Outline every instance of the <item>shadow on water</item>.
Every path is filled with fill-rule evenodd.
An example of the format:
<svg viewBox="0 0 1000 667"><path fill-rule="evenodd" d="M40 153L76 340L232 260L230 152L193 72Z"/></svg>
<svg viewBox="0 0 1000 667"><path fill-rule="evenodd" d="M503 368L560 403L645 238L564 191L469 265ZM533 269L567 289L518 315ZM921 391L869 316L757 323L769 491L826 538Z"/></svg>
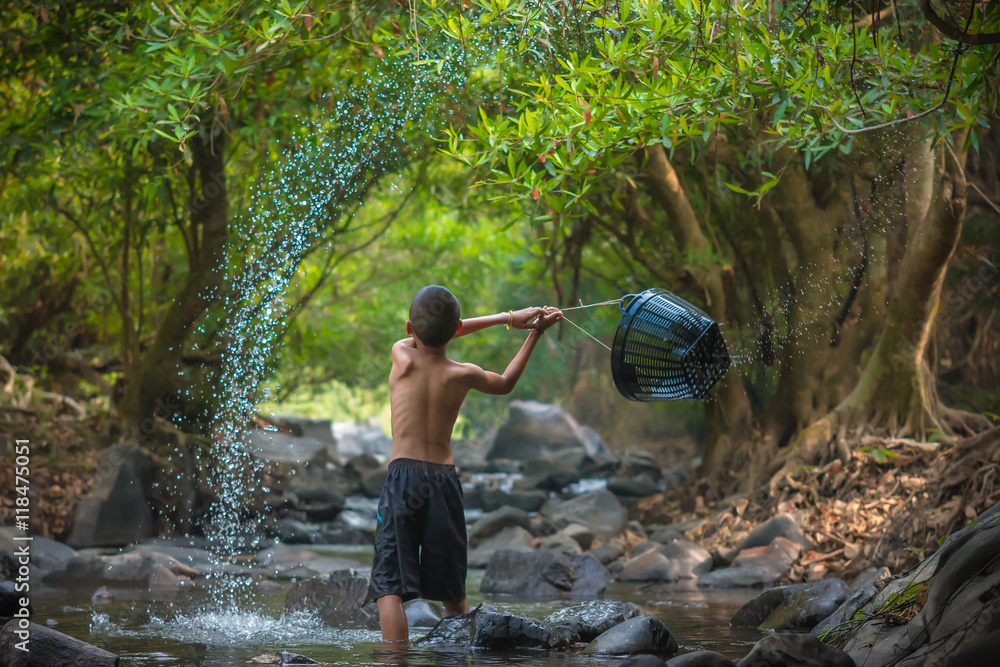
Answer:
<svg viewBox="0 0 1000 667"><path fill-rule="evenodd" d="M286 586L273 593L256 595L252 607L221 609L213 605L213 592L209 585L186 586L167 591L112 589L114 601L105 605L90 602L91 589L46 591L35 598L37 623L56 622L55 628L120 655L122 667L166 665L205 667L254 664L250 659L263 653L289 651L332 665L471 665L494 666L513 664L584 666L613 665L618 661L580 655L578 650L561 651L479 652L460 647L452 648L384 645L377 630L330 628L310 614L283 614ZM683 652L705 649L717 651L732 658L742 657L762 634L756 631L730 628L728 622L737 609L759 590L707 591L691 586L646 586L612 583L604 598L631 601L658 617L674 632ZM503 604L540 618L573 602L498 600ZM484 601L479 591L482 571L473 571L468 582L471 605ZM424 635L425 629L411 631L411 642ZM353 552L360 562L371 554Z"/></svg>

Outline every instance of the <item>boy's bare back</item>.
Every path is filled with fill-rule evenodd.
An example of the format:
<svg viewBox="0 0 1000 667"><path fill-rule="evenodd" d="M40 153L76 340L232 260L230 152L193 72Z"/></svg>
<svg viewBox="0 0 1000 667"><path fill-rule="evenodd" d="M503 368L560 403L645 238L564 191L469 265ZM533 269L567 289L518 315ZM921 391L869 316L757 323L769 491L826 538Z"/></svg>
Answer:
<svg viewBox="0 0 1000 667"><path fill-rule="evenodd" d="M503 324L520 329L530 329L529 335L522 348L502 374L486 371L474 364L454 362L446 354L447 343L437 346L426 346L414 332L411 322L407 321L407 332L411 337L398 341L392 348L392 367L389 379L391 422L393 445L391 459L406 458L445 464L452 464L451 435L461 407L469 390L474 389L484 393L497 395L509 393L515 385L540 334L563 316L558 310L534 307L460 321L454 336L458 337L491 326ZM531 329L531 322L537 319L536 325Z"/></svg>
<svg viewBox="0 0 1000 667"><path fill-rule="evenodd" d="M450 437L460 409L470 386L468 380L469 372L465 364L460 364L448 358L443 348L429 348L420 346L411 338L399 341L392 347L392 367L389 378L391 421L393 444L391 458L408 458L438 463L453 464Z"/></svg>

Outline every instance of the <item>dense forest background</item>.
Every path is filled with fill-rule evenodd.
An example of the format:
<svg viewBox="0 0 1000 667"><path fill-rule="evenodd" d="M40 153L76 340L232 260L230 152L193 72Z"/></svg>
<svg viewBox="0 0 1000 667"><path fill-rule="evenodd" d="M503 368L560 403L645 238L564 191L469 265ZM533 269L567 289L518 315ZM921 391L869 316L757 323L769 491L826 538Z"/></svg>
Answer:
<svg viewBox="0 0 1000 667"><path fill-rule="evenodd" d="M50 412L90 419L96 446L112 444L131 428L172 426L211 436L229 378L238 376L258 409L342 420L384 414L390 345L403 335L408 302L422 284L443 283L459 295L465 317L529 305L576 305L661 286L680 294L721 322L736 363L707 402L632 404L615 393L606 350L565 323L533 362L514 395L561 403L618 448L641 445L674 459L701 456L701 473L753 485L784 465L824 462L853 445L864 431L938 441L968 435L1000 419L1000 209L1000 139L996 127L1000 17L995 1L628 2L490 0L405 2L0 2L0 254L0 350L7 361L0 410L37 415L42 439ZM520 345L513 335L493 330L453 344L456 357L500 370ZM469 400L455 435L478 438L504 419L507 398ZM577 312L569 319L609 344L619 315L612 307ZM81 445L50 436L52 460Z"/></svg>

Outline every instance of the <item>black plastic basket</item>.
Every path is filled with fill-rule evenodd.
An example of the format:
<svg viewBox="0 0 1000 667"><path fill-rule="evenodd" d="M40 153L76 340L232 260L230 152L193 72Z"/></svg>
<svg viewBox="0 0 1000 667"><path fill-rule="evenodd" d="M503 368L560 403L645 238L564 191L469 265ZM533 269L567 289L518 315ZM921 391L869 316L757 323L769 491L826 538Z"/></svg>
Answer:
<svg viewBox="0 0 1000 667"><path fill-rule="evenodd" d="M612 374L618 391L628 399L638 401L702 399L729 368L730 356L718 325L701 310L664 289L653 288L636 295L625 295L620 305L622 314L615 337L611 357Z"/></svg>

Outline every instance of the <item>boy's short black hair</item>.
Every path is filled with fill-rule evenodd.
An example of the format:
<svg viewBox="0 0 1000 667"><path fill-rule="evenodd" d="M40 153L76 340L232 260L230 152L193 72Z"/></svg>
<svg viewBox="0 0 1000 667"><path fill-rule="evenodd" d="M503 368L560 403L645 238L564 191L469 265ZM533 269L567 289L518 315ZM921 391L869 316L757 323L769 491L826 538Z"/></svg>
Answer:
<svg viewBox="0 0 1000 667"><path fill-rule="evenodd" d="M414 332L421 342L428 347L441 347L451 340L457 331L460 320L460 307L457 298L447 289L438 285L428 285L421 289L414 298L410 306L409 317Z"/></svg>

